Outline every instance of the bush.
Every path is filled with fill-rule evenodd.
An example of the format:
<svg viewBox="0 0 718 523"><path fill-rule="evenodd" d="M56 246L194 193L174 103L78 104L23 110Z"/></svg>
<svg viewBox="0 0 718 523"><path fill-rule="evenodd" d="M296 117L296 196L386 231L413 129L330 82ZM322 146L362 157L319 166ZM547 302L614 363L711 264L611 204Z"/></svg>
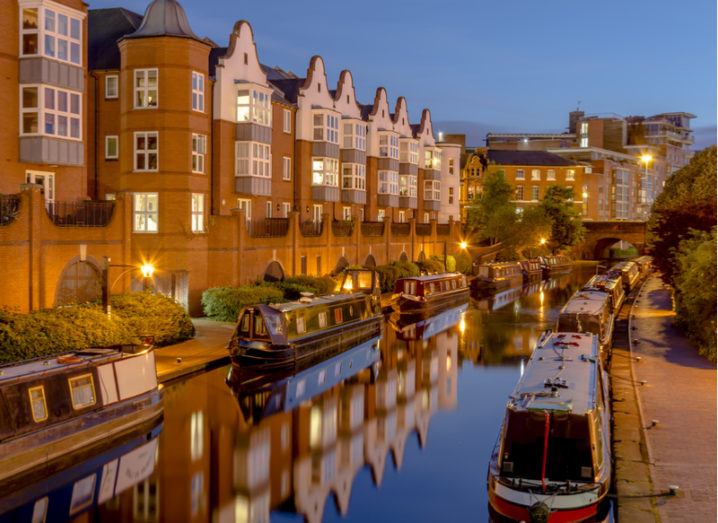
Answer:
<svg viewBox="0 0 718 523"><path fill-rule="evenodd" d="M441 273L445 272L443 260L436 256L431 256L431 257L422 262L417 263L421 271L430 274Z"/></svg>
<svg viewBox="0 0 718 523"><path fill-rule="evenodd" d="M334 279L328 276L315 277L311 276L295 276L293 277L286 278L280 283L283 285L301 287L307 289L307 292L311 292L317 295L324 295L333 293L336 289L337 283Z"/></svg>
<svg viewBox="0 0 718 523"><path fill-rule="evenodd" d="M408 277L418 276L420 272L418 265L407 261L395 261L389 264L377 266L376 269L379 275L379 281L382 294L383 293L392 292L394 288L397 279Z"/></svg>
<svg viewBox="0 0 718 523"><path fill-rule="evenodd" d="M466 252L462 252L457 254L455 262L456 270L464 274L473 274L473 263L470 255Z"/></svg>
<svg viewBox="0 0 718 523"><path fill-rule="evenodd" d="M215 320L235 322L241 309L246 306L264 303L274 303L284 301L284 293L274 285L263 284L261 285L246 285L238 287L217 287L208 289L203 292L201 300L205 316Z"/></svg>
<svg viewBox="0 0 718 523"><path fill-rule="evenodd" d="M154 344L160 346L178 342L193 337L195 332L192 322L183 307L170 298L162 295L148 292L112 296L112 315L123 320L129 330L139 336L153 336Z"/></svg>

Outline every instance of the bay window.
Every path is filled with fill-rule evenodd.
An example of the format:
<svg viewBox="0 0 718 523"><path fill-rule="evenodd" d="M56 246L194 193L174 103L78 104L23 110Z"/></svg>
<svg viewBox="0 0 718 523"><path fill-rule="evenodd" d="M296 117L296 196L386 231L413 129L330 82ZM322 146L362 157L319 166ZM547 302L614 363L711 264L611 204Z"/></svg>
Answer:
<svg viewBox="0 0 718 523"><path fill-rule="evenodd" d="M424 169L440 170L441 166L441 150L427 147L424 152Z"/></svg>
<svg viewBox="0 0 718 523"><path fill-rule="evenodd" d="M417 197L417 177L413 175L401 175L399 182L399 195L407 197Z"/></svg>
<svg viewBox="0 0 718 523"><path fill-rule="evenodd" d="M338 163L339 165L338 159L328 158L312 157L312 185L319 186L329 186L338 187Z"/></svg>
<svg viewBox="0 0 718 523"><path fill-rule="evenodd" d="M397 195L399 194L399 176L397 171L380 170L378 173L379 185L378 190L378 194Z"/></svg>
<svg viewBox="0 0 718 523"><path fill-rule="evenodd" d="M135 193L133 196L133 231L143 233L153 233L158 231L158 193Z"/></svg>
<svg viewBox="0 0 718 523"><path fill-rule="evenodd" d="M424 200L433 201L440 201L440 181L436 180L426 180L424 183Z"/></svg>
<svg viewBox="0 0 718 523"><path fill-rule="evenodd" d="M271 95L270 93L254 89L242 89L237 92L236 107L237 123L250 122L265 126L271 126Z"/></svg>
<svg viewBox="0 0 718 523"><path fill-rule="evenodd" d="M155 131L151 132L134 132L134 172L158 171L158 132Z"/></svg>
<svg viewBox="0 0 718 523"><path fill-rule="evenodd" d="M134 109L156 108L158 104L158 69L154 68L150 69L138 69L134 70Z"/></svg>
<svg viewBox="0 0 718 523"><path fill-rule="evenodd" d="M35 56L40 55L60 61L80 66L82 62L82 14L78 12L76 17L70 10L41 7L21 8L20 21L22 43L21 48L21 56Z"/></svg>
<svg viewBox="0 0 718 523"><path fill-rule="evenodd" d="M326 112L314 112L313 117L313 141L323 141L338 145L339 141L339 118L334 114Z"/></svg>
<svg viewBox="0 0 718 523"><path fill-rule="evenodd" d="M21 89L21 135L34 135L38 134L80 140L81 136L81 93L50 87L37 85L33 86L23 85Z"/></svg>
<svg viewBox="0 0 718 523"><path fill-rule="evenodd" d="M270 145L256 142L238 141L236 144L235 156L236 154L235 171L235 176L253 176L263 178L271 178L271 154Z"/></svg>
<svg viewBox="0 0 718 523"><path fill-rule="evenodd" d="M353 163L344 163L342 166L342 188L352 190L366 190L366 174L365 165Z"/></svg>
<svg viewBox="0 0 718 523"><path fill-rule="evenodd" d="M366 151L366 124L362 123L346 122L343 125L343 142L342 147L345 149L355 149L361 151Z"/></svg>
<svg viewBox="0 0 718 523"><path fill-rule="evenodd" d="M415 165L418 165L419 161L419 145L418 141L409 139L401 139L400 142L400 163L407 163Z"/></svg>
<svg viewBox="0 0 718 523"><path fill-rule="evenodd" d="M379 132L379 156L388 158L399 159L399 140L397 135L392 132Z"/></svg>

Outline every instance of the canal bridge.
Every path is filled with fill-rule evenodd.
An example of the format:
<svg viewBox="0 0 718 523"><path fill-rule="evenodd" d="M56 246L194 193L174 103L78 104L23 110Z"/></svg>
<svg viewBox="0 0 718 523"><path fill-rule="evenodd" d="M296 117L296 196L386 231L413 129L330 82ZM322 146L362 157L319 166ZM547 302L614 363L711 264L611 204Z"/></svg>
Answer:
<svg viewBox="0 0 718 523"><path fill-rule="evenodd" d="M632 244L640 254L644 253L646 245L647 225L646 221L585 221L583 224L586 230L584 241L575 248L582 259L601 259L607 257L607 249L616 243L622 240Z"/></svg>

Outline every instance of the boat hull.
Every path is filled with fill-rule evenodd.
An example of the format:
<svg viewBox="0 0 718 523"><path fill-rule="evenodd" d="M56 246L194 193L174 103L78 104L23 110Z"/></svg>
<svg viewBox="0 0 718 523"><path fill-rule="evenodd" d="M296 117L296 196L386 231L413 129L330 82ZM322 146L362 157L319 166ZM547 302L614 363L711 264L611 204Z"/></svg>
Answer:
<svg viewBox="0 0 718 523"><path fill-rule="evenodd" d="M469 287L464 287L429 297L428 299L419 299L402 294L396 299L392 305L394 311L400 314L403 320L418 319L433 315L444 309L454 307L468 300L470 293Z"/></svg>
<svg viewBox="0 0 718 523"><path fill-rule="evenodd" d="M538 270L526 271L523 274L523 282L526 284L536 282L541 280L543 276L543 271L540 269L536 269Z"/></svg>
<svg viewBox="0 0 718 523"><path fill-rule="evenodd" d="M563 507L551 510L546 521L550 523L561 523L582 522L592 520L598 515L600 505L608 489L604 489L604 494L590 502L588 497L584 494L554 496L550 495L532 494L516 491L510 492L522 495L536 503L553 504L560 503ZM500 515L511 520L531 522L535 520L531 513L531 506L505 498L514 496L506 495L502 496L493 489L489 489L489 503L492 509Z"/></svg>

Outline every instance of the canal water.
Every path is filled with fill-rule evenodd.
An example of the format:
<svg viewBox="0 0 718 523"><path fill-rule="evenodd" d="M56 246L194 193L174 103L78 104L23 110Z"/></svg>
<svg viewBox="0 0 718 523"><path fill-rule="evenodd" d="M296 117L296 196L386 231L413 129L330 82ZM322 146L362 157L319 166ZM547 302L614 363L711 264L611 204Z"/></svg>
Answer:
<svg viewBox="0 0 718 523"><path fill-rule="evenodd" d="M568 275L472 302L467 308L450 311L435 321L420 327L404 326L402 333L385 324L382 338L356 348L346 354L292 376L271 377L230 372L229 365L173 383L163 389L164 424L93 461L93 468L107 472L108 464L115 463L115 488L94 500L87 485L84 499L75 479L64 488L71 507L54 515L60 520L83 502L95 508L74 511L84 521L172 521L245 522L488 521L486 482L487 466L503 416L506 402L542 330L552 327L559 311L570 295L594 273L594 267L583 265ZM50 515L55 498L50 496ZM377 341L380 352L371 346Z"/></svg>

